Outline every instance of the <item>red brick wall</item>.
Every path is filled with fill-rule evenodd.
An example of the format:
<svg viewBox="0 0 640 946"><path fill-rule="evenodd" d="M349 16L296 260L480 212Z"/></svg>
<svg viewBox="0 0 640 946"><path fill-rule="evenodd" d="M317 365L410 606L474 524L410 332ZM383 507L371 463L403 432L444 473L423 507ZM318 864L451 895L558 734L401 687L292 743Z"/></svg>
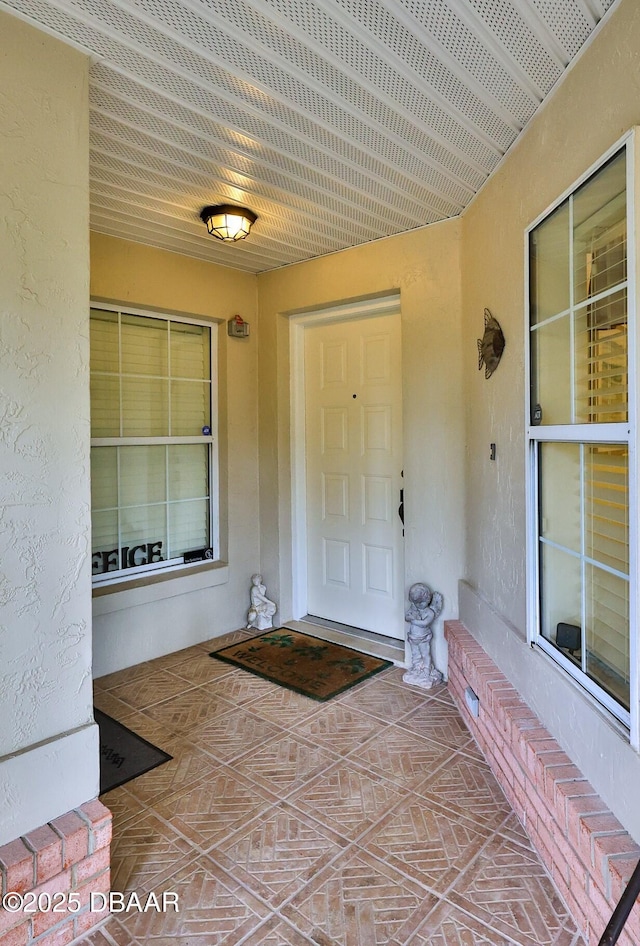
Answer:
<svg viewBox="0 0 640 946"><path fill-rule="evenodd" d="M476 739L504 792L565 901L589 946L596 946L628 880L640 857L640 849L609 810L593 788L463 624L457 621L447 621L444 628L449 650L449 688L470 730ZM640 904L635 904L619 942L620 946L640 946ZM479 696L479 716L475 719L468 710L464 694L467 685Z"/></svg>
<svg viewBox="0 0 640 946"><path fill-rule="evenodd" d="M0 847L1 893L5 906L19 901L18 897L5 899L7 894L14 893L23 898L21 908L16 912L0 907L0 941L3 946L64 946L105 918L105 911L91 912L90 894L94 892L108 894L110 887L110 849L112 816L108 809L97 800L93 800L18 839Z"/></svg>

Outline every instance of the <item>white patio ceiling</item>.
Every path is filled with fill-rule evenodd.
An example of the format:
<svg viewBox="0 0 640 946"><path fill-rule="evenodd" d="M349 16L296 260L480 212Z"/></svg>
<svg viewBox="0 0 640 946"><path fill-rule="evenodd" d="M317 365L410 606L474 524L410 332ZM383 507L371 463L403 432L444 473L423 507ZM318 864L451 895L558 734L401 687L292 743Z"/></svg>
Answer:
<svg viewBox="0 0 640 946"><path fill-rule="evenodd" d="M91 225L94 230L252 272L264 271L458 215L478 191L615 0L50 0L9 0L0 6L91 53ZM225 202L247 205L260 216L248 240L228 246L210 237L198 216L203 205Z"/></svg>

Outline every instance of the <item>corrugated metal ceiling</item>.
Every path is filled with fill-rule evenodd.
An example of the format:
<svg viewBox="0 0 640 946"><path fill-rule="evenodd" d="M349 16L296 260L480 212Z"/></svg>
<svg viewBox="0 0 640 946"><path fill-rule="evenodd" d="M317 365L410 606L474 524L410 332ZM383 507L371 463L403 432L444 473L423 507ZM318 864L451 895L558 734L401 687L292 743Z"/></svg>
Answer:
<svg viewBox="0 0 640 946"><path fill-rule="evenodd" d="M0 5L91 53L91 218L92 229L255 273L459 215L483 184L615 0L50 0L10 0ZM209 237L198 215L203 205L225 202L247 205L260 216L248 240L228 245Z"/></svg>

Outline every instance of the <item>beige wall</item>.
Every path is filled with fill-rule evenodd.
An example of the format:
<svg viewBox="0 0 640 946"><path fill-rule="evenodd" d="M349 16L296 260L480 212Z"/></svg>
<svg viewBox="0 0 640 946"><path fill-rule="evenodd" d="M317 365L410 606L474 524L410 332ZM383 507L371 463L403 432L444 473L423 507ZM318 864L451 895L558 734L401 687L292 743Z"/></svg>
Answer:
<svg viewBox="0 0 640 946"><path fill-rule="evenodd" d="M91 659L91 595L88 542L90 524L88 342L88 61L83 55L1 12L0 115L2 144L0 156L0 546L0 845L95 797L98 787L98 741L92 718Z"/></svg>
<svg viewBox="0 0 640 946"><path fill-rule="evenodd" d="M635 0L623 0L545 105L506 160L463 217L462 263L464 395L468 449L466 472L467 555L460 617L491 651L493 657L527 699L628 829L640 840L640 815L633 797L640 778L640 763L623 734L617 733L543 656L525 645L525 501L524 230L640 118L640 7ZM476 369L475 338L482 333L482 312L487 306L503 326L507 346L499 368L488 382ZM497 443L497 462L487 462L489 441Z"/></svg>
<svg viewBox="0 0 640 946"><path fill-rule="evenodd" d="M246 615L251 574L260 568L257 448L257 361L256 276L217 265L95 233L91 234L91 297L103 301L193 315L220 323L218 338L221 529L221 553L229 568L214 571L198 582L179 577L140 592L110 593L94 599L94 672L96 676L181 648L243 625ZM248 339L231 339L226 332L226 321L237 313L250 323L251 333Z"/></svg>
<svg viewBox="0 0 640 946"><path fill-rule="evenodd" d="M460 223L454 220L258 276L260 315L259 357L260 373L260 492L262 563L270 588L277 589L284 617L291 617L291 502L289 360L289 315L299 310L332 305L400 289L402 326L406 586L417 580L428 581L445 595L445 617L457 615L457 582L463 562L463 471L464 455L460 357ZM444 668L447 656L440 623L435 636L435 661ZM279 550L279 566L273 555L273 549Z"/></svg>
<svg viewBox="0 0 640 946"><path fill-rule="evenodd" d="M521 491L510 490L510 484L524 481L524 229L555 200L628 129L640 120L640 6L632 0L624 0L603 30L568 74L498 171L464 215L462 252L465 398L469 447L467 478L472 487L467 492L468 551L467 575L508 619L524 628L524 503ZM482 334L482 312L486 305L501 323L507 347L498 371L488 382L476 369L475 337ZM485 463L488 441L497 442L498 463Z"/></svg>

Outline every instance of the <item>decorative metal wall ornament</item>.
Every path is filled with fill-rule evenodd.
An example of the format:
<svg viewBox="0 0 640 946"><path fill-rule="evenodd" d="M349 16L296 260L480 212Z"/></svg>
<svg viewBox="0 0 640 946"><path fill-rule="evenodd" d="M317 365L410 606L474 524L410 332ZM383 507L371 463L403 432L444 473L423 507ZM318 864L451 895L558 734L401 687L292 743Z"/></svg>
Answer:
<svg viewBox="0 0 640 946"><path fill-rule="evenodd" d="M485 327L482 339L477 339L478 353L478 370L481 370L483 363L485 366L485 379L490 378L498 365L505 346L505 339L500 325L487 308L484 308L484 323Z"/></svg>

